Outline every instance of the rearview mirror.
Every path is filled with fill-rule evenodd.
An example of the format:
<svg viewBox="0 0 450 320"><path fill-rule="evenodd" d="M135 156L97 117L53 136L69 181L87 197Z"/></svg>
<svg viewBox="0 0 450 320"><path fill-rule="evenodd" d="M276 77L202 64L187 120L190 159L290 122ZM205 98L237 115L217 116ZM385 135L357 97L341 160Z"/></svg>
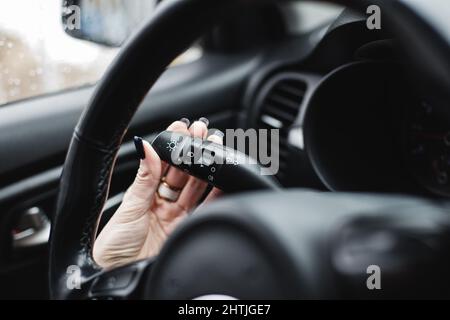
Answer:
<svg viewBox="0 0 450 320"><path fill-rule="evenodd" d="M73 37L90 41L108 46L116 47L120 46L137 27L142 22L151 15L159 1L157 0L63 0L62 5L62 19L63 27L66 33Z"/></svg>

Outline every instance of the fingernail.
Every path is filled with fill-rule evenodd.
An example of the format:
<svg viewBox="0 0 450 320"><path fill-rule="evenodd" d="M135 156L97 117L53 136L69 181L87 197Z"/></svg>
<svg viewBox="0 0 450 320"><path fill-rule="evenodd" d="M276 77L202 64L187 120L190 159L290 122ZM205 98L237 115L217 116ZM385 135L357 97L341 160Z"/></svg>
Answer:
<svg viewBox="0 0 450 320"><path fill-rule="evenodd" d="M190 120L186 118L182 118L178 121L180 121L186 124L187 127L191 126L190 125Z"/></svg>
<svg viewBox="0 0 450 320"><path fill-rule="evenodd" d="M217 129L213 131L210 135L210 136L215 135L213 136L217 136L222 139L223 139L225 134L220 130Z"/></svg>
<svg viewBox="0 0 450 320"><path fill-rule="evenodd" d="M137 156L141 159L145 159L145 154L143 145L143 141L141 137L135 136L134 138L134 142L136 150Z"/></svg>
<svg viewBox="0 0 450 320"><path fill-rule="evenodd" d="M209 124L209 120L207 118L203 117L202 116L199 120L198 118L198 121L203 122L207 127Z"/></svg>

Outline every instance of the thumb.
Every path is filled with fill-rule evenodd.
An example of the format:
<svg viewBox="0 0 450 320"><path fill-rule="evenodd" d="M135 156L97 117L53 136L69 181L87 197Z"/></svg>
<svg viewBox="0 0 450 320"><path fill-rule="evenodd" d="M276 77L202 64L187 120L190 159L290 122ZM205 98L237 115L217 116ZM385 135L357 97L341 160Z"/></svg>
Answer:
<svg viewBox="0 0 450 320"><path fill-rule="evenodd" d="M156 189L160 181L161 171L161 161L155 150L153 148L148 142L139 137L135 137L134 141L137 153L141 159L138 171L134 181L126 193L124 198L124 202L133 202L134 205L141 204L149 206L152 199L156 191Z"/></svg>

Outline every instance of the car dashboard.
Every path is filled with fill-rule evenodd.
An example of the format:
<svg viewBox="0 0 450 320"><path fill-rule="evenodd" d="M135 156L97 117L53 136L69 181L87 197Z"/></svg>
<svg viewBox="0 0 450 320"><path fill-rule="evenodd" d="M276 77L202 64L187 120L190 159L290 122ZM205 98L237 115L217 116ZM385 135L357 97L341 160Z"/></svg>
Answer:
<svg viewBox="0 0 450 320"><path fill-rule="evenodd" d="M450 126L444 102L430 93L422 83L409 74L406 54L398 49L397 41L383 30L368 30L365 19L345 10L333 24L315 30L304 36L273 48L266 54L262 69L251 78L245 96L242 126L260 129L278 129L280 133L280 169L276 177L284 187L313 188L334 191L381 192L403 193L434 197L450 197L449 168Z"/></svg>

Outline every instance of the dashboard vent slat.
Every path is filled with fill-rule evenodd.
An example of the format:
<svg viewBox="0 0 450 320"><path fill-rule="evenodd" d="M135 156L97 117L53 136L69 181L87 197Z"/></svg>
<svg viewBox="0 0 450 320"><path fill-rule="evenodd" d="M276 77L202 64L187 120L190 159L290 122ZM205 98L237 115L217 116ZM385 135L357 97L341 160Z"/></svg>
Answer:
<svg viewBox="0 0 450 320"><path fill-rule="evenodd" d="M298 111L299 105L298 103L297 103L293 100L285 96L282 96L275 93L271 94L273 95L268 96L267 100L270 101L274 102L275 104L281 108L285 109L285 108L289 109L293 109L294 111Z"/></svg>
<svg viewBox="0 0 450 320"><path fill-rule="evenodd" d="M294 99L297 97L301 97L304 95L305 91L305 89L304 88L300 88L288 83L281 83L277 89L283 93L290 95L290 97Z"/></svg>
<svg viewBox="0 0 450 320"><path fill-rule="evenodd" d="M291 123L293 117L297 116L296 115L288 112L270 104L266 104L266 114L273 116L279 120L284 123Z"/></svg>

